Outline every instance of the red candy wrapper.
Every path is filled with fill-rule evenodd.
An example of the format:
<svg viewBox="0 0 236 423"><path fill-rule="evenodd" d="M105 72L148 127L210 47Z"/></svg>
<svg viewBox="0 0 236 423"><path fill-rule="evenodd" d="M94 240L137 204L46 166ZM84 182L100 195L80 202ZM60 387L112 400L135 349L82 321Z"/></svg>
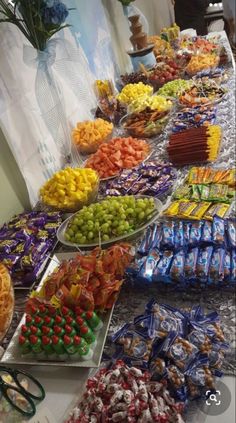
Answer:
<svg viewBox="0 0 236 423"><path fill-rule="evenodd" d="M117 361L111 369L103 369L98 371L93 378L88 379L86 391L78 405L72 412L66 423L97 423L106 422L133 423L137 422L144 423L161 422L184 423L181 414L183 410L183 403L176 403L167 390L165 384L157 382L150 381L151 375L147 372L143 372L135 367L129 368L121 361ZM133 389L133 383L135 380L135 389Z"/></svg>

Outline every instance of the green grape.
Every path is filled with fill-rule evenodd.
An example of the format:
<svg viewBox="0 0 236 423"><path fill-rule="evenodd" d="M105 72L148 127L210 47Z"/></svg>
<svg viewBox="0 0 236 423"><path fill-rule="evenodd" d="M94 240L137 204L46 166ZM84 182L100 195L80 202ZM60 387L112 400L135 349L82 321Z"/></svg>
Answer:
<svg viewBox="0 0 236 423"><path fill-rule="evenodd" d="M89 240L92 240L94 238L94 234L91 230L90 233L89 231L87 236Z"/></svg>
<svg viewBox="0 0 236 423"><path fill-rule="evenodd" d="M68 241L72 240L71 239L70 236L66 231L65 235L65 239Z"/></svg>
<svg viewBox="0 0 236 423"><path fill-rule="evenodd" d="M71 229L75 234L77 231L77 227L78 226L74 225L74 221L71 227Z"/></svg>
<svg viewBox="0 0 236 423"><path fill-rule="evenodd" d="M133 208L129 207L128 209L127 207L126 214L129 215L133 215L134 213L134 212Z"/></svg>
<svg viewBox="0 0 236 423"><path fill-rule="evenodd" d="M81 233L77 233L75 237L76 242L79 243L81 242L82 237L83 237Z"/></svg>
<svg viewBox="0 0 236 423"><path fill-rule="evenodd" d="M111 238L106 234L105 233L102 237L102 240L107 241Z"/></svg>
<svg viewBox="0 0 236 423"><path fill-rule="evenodd" d="M144 211L140 211L142 212L139 212L138 217L139 220L143 220L145 216L145 212Z"/></svg>
<svg viewBox="0 0 236 423"><path fill-rule="evenodd" d="M74 233L72 229L70 227L67 231L67 234L70 236L74 236Z"/></svg>
<svg viewBox="0 0 236 423"><path fill-rule="evenodd" d="M82 236L81 239L80 243L83 244L85 244L87 240L85 236Z"/></svg>

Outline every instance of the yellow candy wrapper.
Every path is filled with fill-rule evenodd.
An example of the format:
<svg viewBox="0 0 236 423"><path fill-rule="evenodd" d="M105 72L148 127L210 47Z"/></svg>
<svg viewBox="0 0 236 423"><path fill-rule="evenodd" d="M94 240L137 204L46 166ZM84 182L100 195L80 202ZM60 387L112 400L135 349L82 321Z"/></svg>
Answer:
<svg viewBox="0 0 236 423"><path fill-rule="evenodd" d="M204 219L211 220L213 220L213 217L216 216L223 218L225 217L230 208L230 205L225 203L220 203L216 204L213 204L207 211L204 215Z"/></svg>

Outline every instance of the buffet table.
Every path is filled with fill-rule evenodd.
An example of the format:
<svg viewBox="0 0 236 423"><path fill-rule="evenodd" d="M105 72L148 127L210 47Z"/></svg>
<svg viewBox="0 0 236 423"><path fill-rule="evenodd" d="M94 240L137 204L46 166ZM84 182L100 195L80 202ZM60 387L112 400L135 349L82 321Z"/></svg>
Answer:
<svg viewBox="0 0 236 423"><path fill-rule="evenodd" d="M234 296L231 291L214 289L207 291L192 290L180 291L171 286L160 287L156 285L144 286L138 286L127 280L123 286L115 306L109 331L109 335L115 332L125 323L132 321L133 317L141 314L147 302L152 298L157 299L159 303L165 303L180 308L191 307L198 303L206 313L216 309L221 319L226 339L230 343L230 348L226 355L223 367L225 376L223 381L229 387L234 397L235 385L236 366L235 347L236 343L235 326L236 305ZM55 368L38 366L27 368L44 386L46 393L46 399L37 407L37 413L30 421L34 423L39 422L62 423L64 416L78 398L91 370L83 368L78 369L68 368ZM224 166L229 168L234 166L235 139L234 88L234 71L227 84L228 92L222 102L218 105L217 118L217 123L223 127L223 138L219 158L213 167L218 168ZM188 411L187 422L200 423L220 422L227 418L229 422L234 421L233 416L235 412L233 401L230 406L224 413L217 417L207 416L197 408ZM18 324L24 310L25 303L27 298L24 290L17 290L15 294L15 313L11 327L2 344L3 349L6 348ZM168 130L167 126L160 141L155 147L154 157L161 159L166 159L166 142ZM235 65L225 33L223 32L216 35L220 35L227 50L232 58L233 72L235 69ZM113 346L108 335L105 347L105 356L112 356ZM178 182L184 179L188 171L187 167L178 170L177 176ZM59 245L55 248L60 252L69 250ZM170 201L170 197L166 197L166 205Z"/></svg>

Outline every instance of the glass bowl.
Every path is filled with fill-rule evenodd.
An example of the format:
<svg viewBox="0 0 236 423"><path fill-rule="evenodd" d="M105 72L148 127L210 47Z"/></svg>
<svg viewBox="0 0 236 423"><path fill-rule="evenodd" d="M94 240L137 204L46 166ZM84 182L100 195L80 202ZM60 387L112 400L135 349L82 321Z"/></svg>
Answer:
<svg viewBox="0 0 236 423"><path fill-rule="evenodd" d="M143 112L133 113L129 114L123 117L120 122L120 125L124 131L125 131L131 136L137 138L149 138L154 137L160 134L164 129L168 122L170 114L170 110L166 110L160 117L153 121L150 120L146 122L145 127L143 128L141 127L138 115ZM128 124L133 115L137 115L137 122L131 125ZM155 112L154 110L153 113Z"/></svg>
<svg viewBox="0 0 236 423"><path fill-rule="evenodd" d="M107 245L111 244L116 243L125 239L135 238L137 236L156 220L159 215L162 211L163 205L161 201L154 197L147 196L143 195L136 195L135 197L136 199L141 198L153 198L155 205L155 209L149 219L138 228L133 231L133 232L119 236L113 237L106 241L102 240L101 241L100 245ZM65 238L65 234L67 227L76 214L71 216L62 223L57 232L57 237L60 242L66 246L84 248L91 248L96 246L100 243L94 241L90 243L86 244L76 244L66 240ZM103 200L103 197L99 202Z"/></svg>

